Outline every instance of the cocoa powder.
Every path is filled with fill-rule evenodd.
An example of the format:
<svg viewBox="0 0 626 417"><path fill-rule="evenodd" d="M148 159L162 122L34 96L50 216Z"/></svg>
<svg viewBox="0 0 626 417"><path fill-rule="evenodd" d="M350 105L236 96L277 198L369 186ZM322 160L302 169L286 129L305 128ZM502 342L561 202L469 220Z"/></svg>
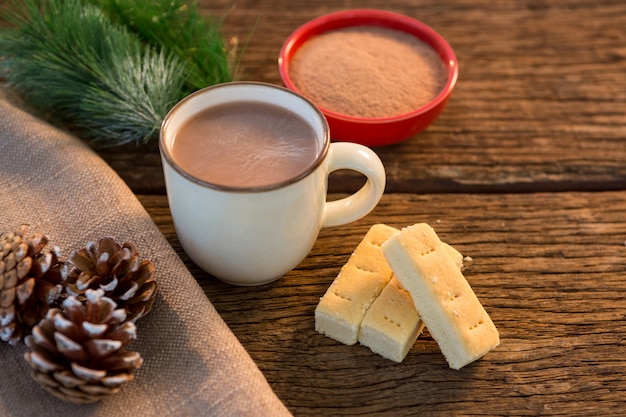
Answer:
<svg viewBox="0 0 626 417"><path fill-rule="evenodd" d="M395 116L412 111L428 103L440 93L447 80L446 68L436 51L429 45L412 35L397 30L373 26L359 26L330 31L311 38L295 52L290 65L290 76L296 88L320 107L345 115L372 118Z"/></svg>

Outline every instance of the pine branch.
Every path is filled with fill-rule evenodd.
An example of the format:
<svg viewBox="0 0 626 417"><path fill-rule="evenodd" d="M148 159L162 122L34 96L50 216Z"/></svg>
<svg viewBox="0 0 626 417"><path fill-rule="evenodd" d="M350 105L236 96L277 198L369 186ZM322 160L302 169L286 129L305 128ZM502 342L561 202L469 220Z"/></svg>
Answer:
<svg viewBox="0 0 626 417"><path fill-rule="evenodd" d="M163 119L171 107L186 95L182 88L183 78L179 75L184 72L184 65L174 60L170 60L162 53L157 53L147 48L142 55L140 51L113 62L111 68L100 68L100 71L111 71L106 74L101 73L104 85L89 85L80 106L81 113L88 115L75 125L78 129L91 132L92 142L95 146L106 146L114 137L115 144L134 142L146 142L157 135Z"/></svg>
<svg viewBox="0 0 626 417"><path fill-rule="evenodd" d="M170 34L159 38L160 47L152 46L126 27L115 21L92 2L99 0L10 0L6 18L13 26L0 31L0 75L33 106L51 118L62 121L96 146L114 146L132 142L143 143L155 136L165 115L171 106L195 88L200 78L204 85L225 79L202 76L200 66L181 59L177 50L167 47ZM174 30L188 33L189 42L209 27L196 20L185 20L190 26ZM222 78L229 65L224 57L225 49L220 45L215 72ZM144 3L165 3L158 0L148 0ZM220 42L216 35L215 44ZM189 83L194 78L196 84Z"/></svg>
<svg viewBox="0 0 626 417"><path fill-rule="evenodd" d="M233 80L230 66L234 62L232 53L236 51L229 51L219 32L220 23L202 15L195 1L179 0L159 1L147 0L91 0L97 4L115 21L128 27L145 41L160 50L170 50L182 61L188 64L186 83L189 90L193 91L207 86Z"/></svg>

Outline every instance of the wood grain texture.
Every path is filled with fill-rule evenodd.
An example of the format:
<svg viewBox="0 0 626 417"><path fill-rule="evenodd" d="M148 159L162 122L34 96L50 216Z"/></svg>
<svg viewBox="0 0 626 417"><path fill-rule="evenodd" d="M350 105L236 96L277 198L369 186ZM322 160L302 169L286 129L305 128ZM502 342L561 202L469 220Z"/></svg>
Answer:
<svg viewBox="0 0 626 417"><path fill-rule="evenodd" d="M444 113L428 130L401 144L376 149L387 170L389 192L503 192L609 190L625 189L626 183L626 2L618 0L583 1L573 0L542 1L483 0L399 1L317 1L304 4L286 0L242 1L234 2L201 0L200 4L207 16L224 17L222 32L225 37L237 36L242 46L241 63L237 78L280 84L277 59L282 43L298 26L322 14L348 8L380 8L403 13L421 20L446 38L458 55L460 72L457 87ZM102 151L102 155L125 179L137 193L164 192L157 145L146 148ZM343 172L330 184L333 191L346 192L355 188L362 178Z"/></svg>
<svg viewBox="0 0 626 417"><path fill-rule="evenodd" d="M350 225L322 230L310 255L293 271L274 284L246 289L223 284L199 269L186 256L177 239L167 203L158 143L97 151L129 185L201 285L205 293L266 376L274 390L296 416L535 415L585 416L626 415L626 2L622 0L316 0L305 2L289 0L198 0L206 16L223 19L222 34L237 37L243 50L236 78L281 84L276 61L284 40L300 25L325 13L352 8L378 8L402 13L425 22L446 38L459 58L460 77L452 98L440 118L424 132L398 145L375 149L385 166L389 183L382 201L370 215ZM420 337L401 365L384 359L362 346L345 346L314 331L314 310L318 301L371 225L380 222L399 227L427 221L443 239L471 258L463 272L501 333L501 345L481 360L457 372L448 367L434 340L427 333ZM343 171L332 175L329 186L335 197L354 191L363 179Z"/></svg>
<svg viewBox="0 0 626 417"><path fill-rule="evenodd" d="M442 195L388 194L370 215L352 225L322 230L312 253L299 267L274 284L251 289L224 285L196 268L181 251L169 215L166 199L160 196L139 196L140 200L199 281L211 301L262 370L275 391L295 415L423 415L447 413L470 415L602 415L626 411L626 388L623 371L626 366L626 298L626 192L589 193L483 194L454 194ZM316 304L370 226L379 221L398 228L418 222L429 222L443 239L471 258L463 272L501 333L502 344L483 359L456 372L448 367L435 342L427 334L420 337L401 365L381 358L362 346L345 346L314 332L314 311Z"/></svg>
<svg viewBox="0 0 626 417"><path fill-rule="evenodd" d="M626 3L621 0L465 0L313 1L305 3L283 0L199 1L206 15L223 17L224 36L237 36L245 46L237 78L280 84L276 58L288 34L307 21L325 13L350 8L381 8L410 15L430 25L447 39L459 57L460 79L445 112L428 130L401 144L375 149L385 165L389 183L381 203L370 215L350 225L322 230L313 251L296 269L274 284L253 288L230 287L209 276L188 260L177 239L167 204L157 144L99 152L129 184L198 281L214 305L264 373L278 395L296 416L341 415L613 415L626 413L626 297ZM431 224L442 238L472 258L463 272L500 331L502 344L483 359L459 371L450 370L429 333L419 338L402 364L393 363L360 346L345 346L314 331L314 306L371 225L379 221L398 228L423 221ZM355 190L364 180L348 172L332 174L329 187L336 197Z"/></svg>

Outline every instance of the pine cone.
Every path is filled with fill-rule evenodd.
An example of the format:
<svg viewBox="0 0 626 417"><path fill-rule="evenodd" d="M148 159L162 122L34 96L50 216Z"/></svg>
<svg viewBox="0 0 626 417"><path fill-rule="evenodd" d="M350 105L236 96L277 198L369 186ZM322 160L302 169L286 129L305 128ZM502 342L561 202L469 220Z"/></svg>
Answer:
<svg viewBox="0 0 626 417"><path fill-rule="evenodd" d="M118 306L126 309L128 316L128 320L135 321L149 312L153 303L157 288L154 263L147 260L140 260L135 245L131 243L117 244L113 238L105 237L96 242L90 242L83 249L74 252L70 255L69 262L72 266L64 288L67 294L75 296L79 299L83 299L86 289L103 289L106 296L116 302Z"/></svg>
<svg viewBox="0 0 626 417"><path fill-rule="evenodd" d="M128 320L125 309L119 308L113 300L103 296L103 290L86 290L84 304L72 296L65 299L62 305L63 309L53 308L49 310L46 316L33 330L31 335L25 338L25 343L31 350L24 355L32 368L32 376L50 393L63 400L75 403L84 403L95 402L120 390L122 385L134 378L133 373L144 363L139 353L126 350L126 346L136 338L136 325Z"/></svg>
<svg viewBox="0 0 626 417"><path fill-rule="evenodd" d="M11 344L16 344L43 318L50 307L58 298L62 290L61 284L67 276L67 266L58 260L57 249L51 250L46 248L48 241L47 237L41 234L35 234L29 237L25 237L27 227L22 227L20 230L1 235L0 240L0 339Z"/></svg>

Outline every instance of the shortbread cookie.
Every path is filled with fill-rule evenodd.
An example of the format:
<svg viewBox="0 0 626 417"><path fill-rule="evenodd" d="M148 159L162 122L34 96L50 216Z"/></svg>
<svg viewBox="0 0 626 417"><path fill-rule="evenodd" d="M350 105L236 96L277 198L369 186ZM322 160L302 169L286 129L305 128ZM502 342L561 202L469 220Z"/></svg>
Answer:
<svg viewBox="0 0 626 417"><path fill-rule="evenodd" d="M363 319L359 333L359 343L370 348L375 353L395 362L402 362L424 328L424 323L416 309L410 294L403 287L394 275L367 311ZM463 255L457 250L446 243L442 242L446 251L460 270L463 266Z"/></svg>
<svg viewBox="0 0 626 417"><path fill-rule="evenodd" d="M410 293L415 306L431 335L436 340L450 367L456 370L480 358L499 344L499 335L495 326L465 278L432 228L422 223L405 228L387 240L382 246L383 253L401 285Z"/></svg>
<svg viewBox="0 0 626 417"><path fill-rule="evenodd" d="M392 272L381 250L381 245L390 237L399 231L395 228L382 224L373 225L343 267L320 301L315 311L315 330L346 345L352 345L357 342L360 325L363 318L372 303L392 277Z"/></svg>
<svg viewBox="0 0 626 417"><path fill-rule="evenodd" d="M408 352L423 329L424 325L415 307L410 294L401 285L395 276L394 276L369 308L361 324L358 339L361 344L368 347L374 352L386 358L399 363L403 361ZM459 269L463 267L463 257L461 253L450 245L443 243L444 247Z"/></svg>
<svg viewBox="0 0 626 417"><path fill-rule="evenodd" d="M373 303L365 315L359 332L358 339L361 344L368 347L374 352L386 358L399 363L403 361L408 352L423 329L424 325L414 306L411 296L400 284L394 276Z"/></svg>

